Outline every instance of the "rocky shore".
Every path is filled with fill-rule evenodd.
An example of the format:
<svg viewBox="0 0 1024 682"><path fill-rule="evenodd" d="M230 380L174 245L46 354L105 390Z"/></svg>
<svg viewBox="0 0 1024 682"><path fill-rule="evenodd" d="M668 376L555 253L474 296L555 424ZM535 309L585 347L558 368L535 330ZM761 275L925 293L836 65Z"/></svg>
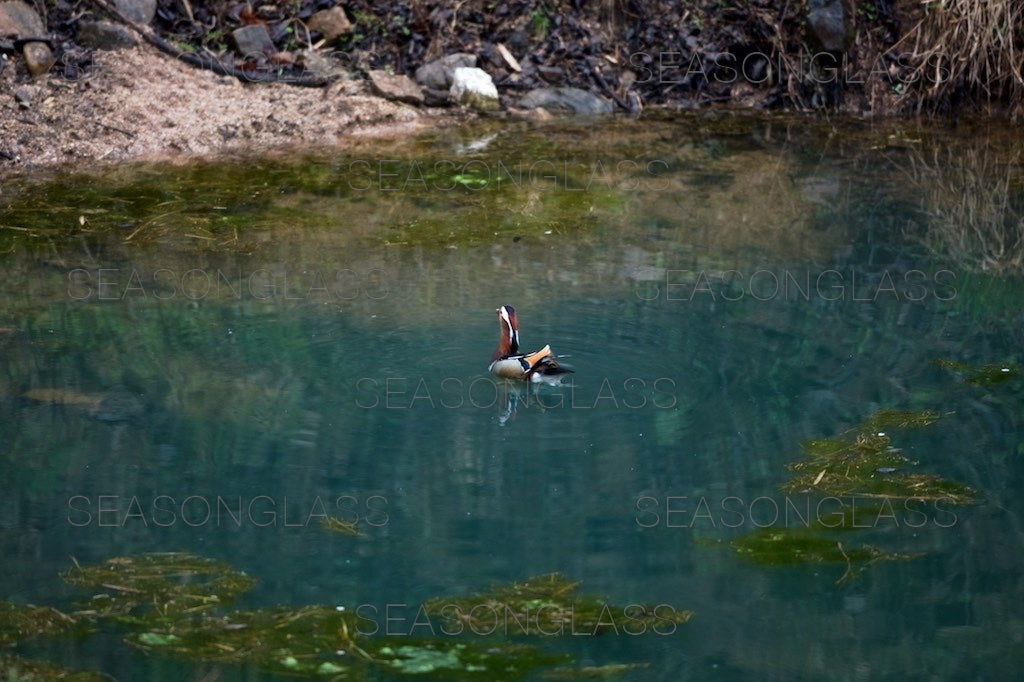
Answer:
<svg viewBox="0 0 1024 682"><path fill-rule="evenodd" d="M200 155L341 144L350 136L409 130L478 113L543 118L565 113L586 115L637 114L645 107L696 108L711 106L835 111L874 116L955 105L967 87L928 82L924 74L954 75L934 49L906 52L909 34L920 44L929 29L917 3L906 0L866 8L848 0L816 0L784 4L750 0L724 8L711 0L663 3L639 0L541 5L523 0L455 3L298 0L293 3L219 3L184 0L95 0L46 3L46 16L22 0L0 0L0 171L38 166ZM1003 92L987 90L988 105L1013 104L1016 80L1008 79ZM951 26L970 18L950 15Z"/></svg>
<svg viewBox="0 0 1024 682"><path fill-rule="evenodd" d="M334 49L278 51L267 23L245 23L233 32L234 55L209 56L206 63L188 63L170 53L167 42L150 29L158 5L152 0L119 0L109 6L111 16L76 20L74 37L61 43L44 30L44 21L29 4L17 0L0 3L0 34L7 40L0 81L7 96L0 97L0 167L14 168L197 156L231 152L258 153L276 149L339 145L352 135L394 134L461 118L467 111L493 112L502 107L492 76L478 66L477 54L456 52L420 65L413 77L384 68L351 69L351 54ZM576 87L535 87L517 102L525 110L507 107L513 114L544 119L547 111L604 115L613 112L613 101ZM324 40L355 31L341 6L334 6L308 17ZM503 62L518 72L523 69L505 48Z"/></svg>
<svg viewBox="0 0 1024 682"><path fill-rule="evenodd" d="M99 162L184 158L237 151L251 154L281 148L338 145L351 135L389 134L418 128L431 114L372 95L364 83L349 80L323 89L298 88L284 84L245 85L234 79L190 67L144 45L111 52L97 51L91 71L81 80L70 81L53 74L22 82L10 67L0 78L0 168L8 170L60 165L80 167Z"/></svg>

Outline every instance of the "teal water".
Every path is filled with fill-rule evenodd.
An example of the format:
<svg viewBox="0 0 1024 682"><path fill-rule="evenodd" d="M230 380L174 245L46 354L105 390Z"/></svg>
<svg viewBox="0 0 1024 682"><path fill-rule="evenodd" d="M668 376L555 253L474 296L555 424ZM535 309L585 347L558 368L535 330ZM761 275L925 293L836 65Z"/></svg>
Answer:
<svg viewBox="0 0 1024 682"><path fill-rule="evenodd" d="M421 603L438 596L467 595L539 574L560 572L611 604L660 604L696 615L666 633L543 636L526 640L571 662L538 667L528 679L591 666L645 663L615 679L1008 679L1024 662L1022 377L1024 304L1018 240L1024 203L1019 160L990 133L852 128L842 135L798 121L690 118L607 125L506 126L443 132L401 143L365 142L349 151L287 159L119 169L100 173L11 179L0 198L0 354L0 552L5 558L4 600L73 609L84 592L59 578L70 565L152 552L183 551L226 561L259 581L233 607L322 604L360 611L373 638L405 644ZM782 490L807 441L846 434L883 409L928 410L941 416L932 426L886 433L920 471L973 488L973 503L893 500L891 514L873 510L825 536L845 549L871 545L883 554L873 562L752 562L728 543L761 528L779 533L858 500ZM101 623L91 632L35 638L12 649L20 655L128 679L279 679L255 665L223 664L140 651L123 643L124 627ZM487 374L501 304L517 306L526 350L549 344L576 371L563 387L496 385ZM328 514L356 525L359 537L326 532L318 522ZM430 679L505 679L504 673L439 670ZM998 381L967 381L986 364L1008 369ZM402 677L373 667L371 680Z"/></svg>

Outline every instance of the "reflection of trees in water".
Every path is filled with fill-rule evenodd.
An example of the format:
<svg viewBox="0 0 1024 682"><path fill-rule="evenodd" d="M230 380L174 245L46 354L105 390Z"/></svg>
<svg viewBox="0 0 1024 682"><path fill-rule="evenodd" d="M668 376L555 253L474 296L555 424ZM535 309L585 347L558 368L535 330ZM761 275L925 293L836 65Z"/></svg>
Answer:
<svg viewBox="0 0 1024 682"><path fill-rule="evenodd" d="M1020 172L1021 153L1015 151L1010 158L987 147L968 147L958 145L952 148L934 148L928 153L914 154L908 173L922 194L922 209L929 219L928 227L920 233L920 240L933 252L947 256L965 269L1003 275L1024 274L1024 179Z"/></svg>

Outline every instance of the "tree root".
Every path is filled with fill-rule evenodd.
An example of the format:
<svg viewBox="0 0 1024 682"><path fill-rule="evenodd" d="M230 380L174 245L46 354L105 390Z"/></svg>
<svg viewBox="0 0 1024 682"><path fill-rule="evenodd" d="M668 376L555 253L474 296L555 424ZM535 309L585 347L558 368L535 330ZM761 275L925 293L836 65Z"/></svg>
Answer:
<svg viewBox="0 0 1024 682"><path fill-rule="evenodd" d="M114 5L106 0L91 0L91 2L110 15L136 32L148 43L165 53L196 68L207 69L221 75L233 77L245 82L258 82L263 83L278 82L307 87L323 87L336 80L338 76L320 76L312 75L284 76L271 73L250 71L227 66L217 60L184 51L174 46L159 36L150 26L144 25L121 14Z"/></svg>

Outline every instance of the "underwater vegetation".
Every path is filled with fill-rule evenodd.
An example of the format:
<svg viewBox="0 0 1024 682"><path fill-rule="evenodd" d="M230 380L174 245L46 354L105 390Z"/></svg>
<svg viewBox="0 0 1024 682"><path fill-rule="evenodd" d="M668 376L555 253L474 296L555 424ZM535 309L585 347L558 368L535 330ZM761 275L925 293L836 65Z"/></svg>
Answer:
<svg viewBox="0 0 1024 682"><path fill-rule="evenodd" d="M788 528L778 529L762 528L734 540L731 545L738 555L752 562L767 566L826 563L846 563L846 571L836 580L836 584L846 583L854 578L867 566L878 561L907 560L915 558L919 554L903 554L888 552L869 544L856 545L830 536L819 527L806 528Z"/></svg>
<svg viewBox="0 0 1024 682"><path fill-rule="evenodd" d="M946 359L937 359L936 363L939 367L956 372L962 375L966 383L980 385L990 385L1021 377L1021 367L1013 363L977 365Z"/></svg>
<svg viewBox="0 0 1024 682"><path fill-rule="evenodd" d="M129 646L153 655L168 655L192 661L250 665L272 673L327 679L367 679L375 669L410 675L436 674L448 679L518 679L542 667L560 666L550 672L556 678L609 677L633 668L636 664L575 667L572 655L557 650L552 635L599 634L624 631L635 636L651 631L666 635L694 615L666 604L614 606L597 597L578 594L579 585L558 574L538 576L464 597L440 597L424 603L414 623L430 636L376 637L365 626L373 620L340 606L316 605L227 610L226 605L253 586L256 580L224 562L190 554L169 552L113 558L96 565L82 565L76 561L60 577L91 595L74 601L77 609L66 614L52 607L22 606L0 601L0 646L11 646L36 636L55 635L72 628L83 635L114 626ZM0 669L7 680L81 680L110 679L104 675L66 670L48 662L7 655L0 658Z"/></svg>
<svg viewBox="0 0 1024 682"><path fill-rule="evenodd" d="M113 558L100 565L82 566L76 561L60 576L71 585L92 588L95 592L89 599L76 603L78 616L113 620L127 624L148 623L154 618L172 621L183 619L229 602L253 586L254 580L223 562L184 553L155 553L141 556Z"/></svg>
<svg viewBox="0 0 1024 682"><path fill-rule="evenodd" d="M323 529L327 531L349 536L361 536L362 534L355 525L347 522L337 517L331 516L327 516L322 519L320 524Z"/></svg>
<svg viewBox="0 0 1024 682"><path fill-rule="evenodd" d="M9 654L0 654L0 678L7 682L46 682L58 680L62 682L108 682L113 678L100 673L88 671L73 671L49 662L24 658Z"/></svg>
<svg viewBox="0 0 1024 682"><path fill-rule="evenodd" d="M550 679L602 679L615 678L629 671L648 668L650 664L642 663L640 664L612 664L600 666L588 666L572 669L566 667L544 672L543 677Z"/></svg>
<svg viewBox="0 0 1024 682"><path fill-rule="evenodd" d="M860 424L834 437L804 441L804 458L787 465L793 475L779 486L786 495L805 495L805 513L796 516L802 523L777 527L762 527L733 539L728 544L744 559L767 566L821 563L846 563L846 571L837 582L846 582L866 566L877 561L913 559L920 554L887 551L873 545L856 542L854 532L885 524L894 527L904 526L917 528L929 523L928 510L956 519L950 508L975 502L975 491L965 484L933 474L916 470L919 464L894 445L888 431L929 427L941 418L936 412L884 409L868 417ZM786 503L799 513L799 507L787 497ZM946 527L940 519L935 525Z"/></svg>
<svg viewBox="0 0 1024 682"><path fill-rule="evenodd" d="M347 615L329 606L308 606L299 608L281 607L233 612L161 623L157 621L138 624L142 627L127 634L124 641L144 651L170 654L194 660L227 663L251 663L265 670L298 674L320 675L341 673L347 671L350 659L369 660L370 656L357 645L349 629Z"/></svg>
<svg viewBox="0 0 1024 682"><path fill-rule="evenodd" d="M939 420L939 415L929 411L914 412L883 409L849 432L833 438L805 441L804 446L805 458L788 466L796 475L780 487L786 493L800 492L839 497L933 500L948 500L954 504L969 504L974 501L973 490L958 482L945 479L933 474L921 473L911 470L919 464L910 460L900 449L893 446L890 436L882 429L923 428Z"/></svg>
<svg viewBox="0 0 1024 682"><path fill-rule="evenodd" d="M6 601L0 601L0 647L6 648L37 637L55 635L75 627L79 619L54 608L16 604ZM71 671L50 662L28 659L9 653L1 653L0 658L0 680L18 682L59 680L75 682L89 682L110 679L98 673Z"/></svg>
<svg viewBox="0 0 1024 682"><path fill-rule="evenodd" d="M497 585L489 591L459 598L435 599L424 604L427 614L440 617L447 626L462 631L463 627L476 634L486 634L501 629L505 634L576 635L594 635L625 632L631 635L654 631L660 634L671 634L677 624L686 623L694 614L690 611L678 611L669 604L650 605L632 604L618 609L593 596L577 596L579 583L568 580L565 576L555 573L535 577L507 585Z"/></svg>
<svg viewBox="0 0 1024 682"><path fill-rule="evenodd" d="M71 626L76 622L74 618L51 607L40 607L29 605L19 605L4 601L0 601L0 647L7 647L19 642L39 636L57 633Z"/></svg>

